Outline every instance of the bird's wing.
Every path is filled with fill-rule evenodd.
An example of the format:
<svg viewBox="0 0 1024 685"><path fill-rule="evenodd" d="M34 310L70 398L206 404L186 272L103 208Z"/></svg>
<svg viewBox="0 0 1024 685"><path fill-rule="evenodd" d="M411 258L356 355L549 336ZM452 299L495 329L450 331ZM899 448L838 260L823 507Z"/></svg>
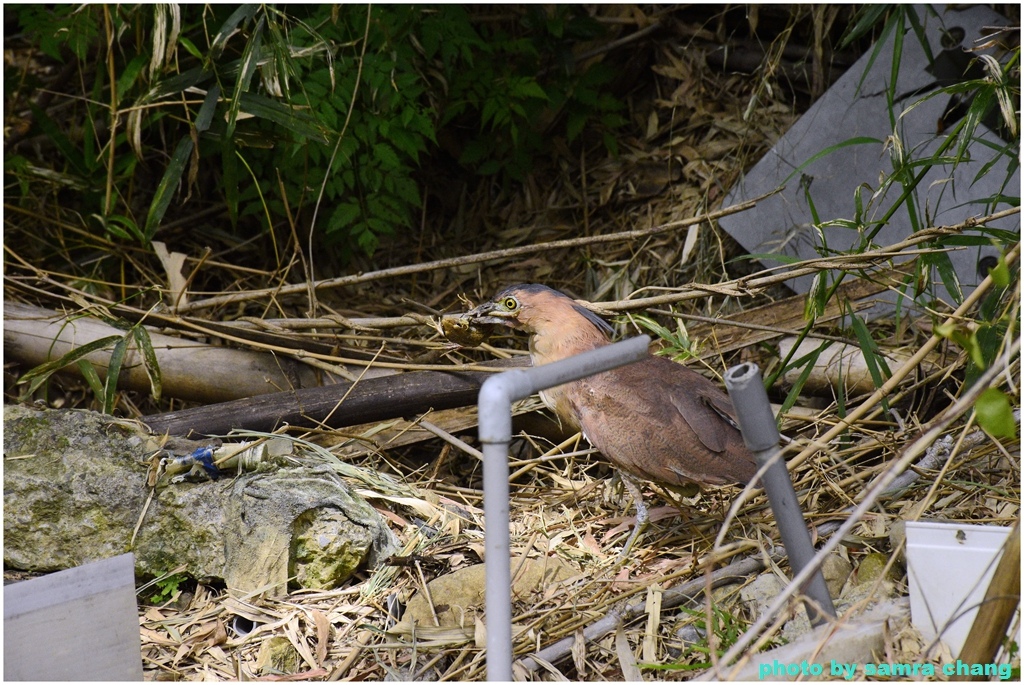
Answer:
<svg viewBox="0 0 1024 685"><path fill-rule="evenodd" d="M669 399L679 414L704 446L714 452L721 452L725 450L727 445L727 437L721 427L722 416L720 412L715 410L712 403L715 398L703 392L700 388L695 388L693 392L673 392L669 394Z"/></svg>

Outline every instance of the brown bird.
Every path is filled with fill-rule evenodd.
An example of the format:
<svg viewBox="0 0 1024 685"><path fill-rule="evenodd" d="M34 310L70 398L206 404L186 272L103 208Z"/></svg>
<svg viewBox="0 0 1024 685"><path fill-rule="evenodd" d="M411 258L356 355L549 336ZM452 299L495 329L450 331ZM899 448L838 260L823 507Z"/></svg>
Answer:
<svg viewBox="0 0 1024 685"><path fill-rule="evenodd" d="M540 392L542 400L563 422L578 430L620 470L637 510L636 524L620 556L625 556L648 522L648 513L634 478L673 487L704 484L748 483L755 475L757 466L738 429L732 405L725 393L702 375L662 357L650 356L639 362ZM530 334L529 348L534 366L550 363L608 344L612 328L598 316L559 291L535 283L507 287L492 299L464 315L474 323L499 323Z"/></svg>

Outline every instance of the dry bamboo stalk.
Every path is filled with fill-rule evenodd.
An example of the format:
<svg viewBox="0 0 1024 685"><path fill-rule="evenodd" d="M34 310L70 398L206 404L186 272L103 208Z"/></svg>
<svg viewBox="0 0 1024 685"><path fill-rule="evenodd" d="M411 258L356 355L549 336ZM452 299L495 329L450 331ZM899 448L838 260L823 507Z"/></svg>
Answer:
<svg viewBox="0 0 1024 685"><path fill-rule="evenodd" d="M988 664L993 662L1020 603L1021 576L1020 557L1020 519L1018 518L1010 532L984 598L965 641L959 660L968 664ZM988 680L989 676L973 675L968 679L973 681Z"/></svg>

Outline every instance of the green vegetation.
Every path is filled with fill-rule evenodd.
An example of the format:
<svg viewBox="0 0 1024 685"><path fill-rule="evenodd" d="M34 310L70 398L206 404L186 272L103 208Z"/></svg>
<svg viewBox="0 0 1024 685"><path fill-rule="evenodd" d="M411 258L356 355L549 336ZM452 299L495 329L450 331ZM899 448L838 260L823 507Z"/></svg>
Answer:
<svg viewBox="0 0 1024 685"><path fill-rule="evenodd" d="M874 241L880 230L898 213L904 213L914 234L933 225L923 180L937 166L949 181L943 192L957 193L953 173L959 165L972 160L971 150L984 147L997 153L973 177L972 184L990 174L997 174L1003 191L993 196L968 200L983 214L1019 206L1020 198L1009 183L1019 168L1020 123L1013 103L1019 103L1020 47L1013 47L1002 62L979 52L970 73L976 76L918 97L909 107L897 107L897 88L906 37L918 40L929 60L935 57L924 35L919 11L932 12L930 8L876 5L863 7L848 28L840 49L880 25L879 37L870 55L868 70L877 59L888 58L891 66L884 93L892 132L888 140L863 137L852 138L815 154L789 176L790 182L815 160L851 146L870 145L888 152L892 170L882 177L877 188L853 187L852 219L818 217L810 185L801 183L819 241L818 251L824 258L843 253L828 247L826 228L841 228L857 232L859 242L846 254L859 254L881 247ZM1019 266L1008 267L1003 256L1019 242L1019 235L982 224L971 227L970 233L959 232L922 243L923 251L904 281L897 305L897 323L907 299L931 311L937 333L954 341L971 354L966 373L968 385L1002 353L1007 343L1019 334ZM993 244L1002 255L990 271L996 288L983 304L980 325L969 330L940 326L946 315L931 307L938 298L935 285L943 283L957 307L965 300L947 250ZM929 99L962 97L967 111L944 134L935 150L915 149L908 142L902 116ZM815 276L805 306L806 325L799 340L808 334L851 271L822 270ZM845 301L849 327L860 345L875 386L880 387L892 376L872 331ZM979 403L978 420L982 427L994 434L1012 437L1015 433L1008 397L995 389ZM764 381L769 388L789 368L805 369L782 405L786 412L798 398L811 366L831 343L825 342L811 355L793 360L797 345ZM996 145L979 134L983 121L999 132L1003 143ZM841 391L837 399L840 415L845 414L845 399ZM882 52L888 37L893 38L891 53ZM857 277L872 278L868 272L856 272Z"/></svg>
<svg viewBox="0 0 1024 685"><path fill-rule="evenodd" d="M599 61L589 66L576 60L572 48L604 31L580 7L529 8L516 20L493 21L461 6L386 6L150 5L22 5L12 10L45 55L68 64L79 63L80 90L60 120L32 105L31 133L44 135L52 147L42 159L18 155L5 158L5 170L26 198L44 184L53 192L72 188L78 195L73 208L108 239L150 244L168 219L210 204L226 204L235 235L242 240L287 218L292 227L309 225L316 218L316 231L344 257L356 249L371 255L383 237L413 228L424 203L418 175L428 155L446 154L467 172L507 181L524 178L556 126L571 142L591 127L613 149L622 104L600 90L615 74ZM31 89L30 76L8 72L5 96L10 103L15 89Z"/></svg>
<svg viewBox="0 0 1024 685"><path fill-rule="evenodd" d="M101 406L104 413L112 414L117 403L118 392L117 387L127 354L133 345L138 351L142 365L146 372L154 400L159 400L162 392L162 381L158 361L149 333L140 321L134 325L97 310L96 315L107 324L125 331L123 336L114 335L101 338L74 348L59 358L39 365L23 375L18 382L26 384L21 397L22 401L27 401L55 373L72 364L76 364ZM101 380L95 366L87 357L93 353L110 348L111 353L106 365L105 380Z"/></svg>

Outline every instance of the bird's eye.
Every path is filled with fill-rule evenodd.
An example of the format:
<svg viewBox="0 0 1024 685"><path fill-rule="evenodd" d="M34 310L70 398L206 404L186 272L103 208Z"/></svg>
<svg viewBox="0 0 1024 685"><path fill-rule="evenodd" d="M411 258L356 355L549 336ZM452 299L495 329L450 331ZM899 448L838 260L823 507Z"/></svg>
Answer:
<svg viewBox="0 0 1024 685"><path fill-rule="evenodd" d="M510 296L503 299L501 304L506 310L511 311L515 310L519 305L518 301L513 297Z"/></svg>

